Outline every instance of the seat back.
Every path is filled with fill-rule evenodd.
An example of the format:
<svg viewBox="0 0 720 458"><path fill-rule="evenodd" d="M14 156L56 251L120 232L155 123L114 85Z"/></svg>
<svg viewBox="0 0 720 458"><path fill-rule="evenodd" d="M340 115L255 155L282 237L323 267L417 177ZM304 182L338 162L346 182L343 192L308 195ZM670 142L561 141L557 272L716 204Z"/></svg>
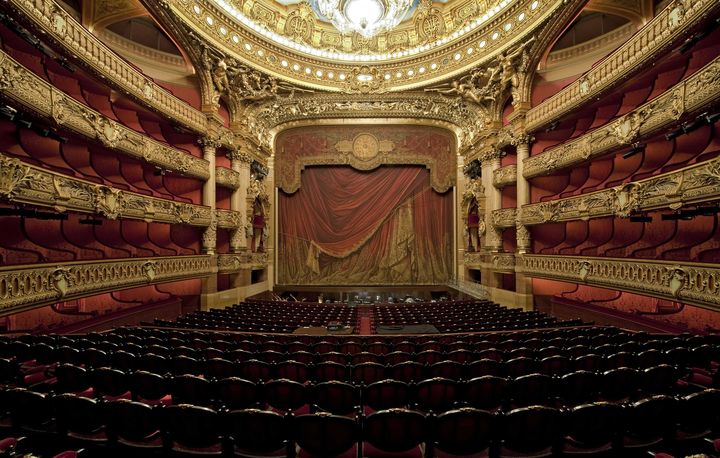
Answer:
<svg viewBox="0 0 720 458"><path fill-rule="evenodd" d="M384 452L405 452L423 444L427 435L427 427L425 414L407 409L395 408L375 412L366 417L363 427L363 439L376 448Z"/></svg>

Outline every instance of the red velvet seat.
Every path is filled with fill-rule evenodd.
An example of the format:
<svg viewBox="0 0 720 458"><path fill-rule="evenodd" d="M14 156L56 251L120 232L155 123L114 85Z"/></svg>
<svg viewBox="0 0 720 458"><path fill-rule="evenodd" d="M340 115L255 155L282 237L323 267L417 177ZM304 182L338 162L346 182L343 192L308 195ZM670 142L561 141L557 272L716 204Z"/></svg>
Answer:
<svg viewBox="0 0 720 458"><path fill-rule="evenodd" d="M424 443L428 435L428 428L425 415L416 411L396 408L374 412L366 417L363 423L363 456L370 457L396 457L419 458L423 457Z"/></svg>

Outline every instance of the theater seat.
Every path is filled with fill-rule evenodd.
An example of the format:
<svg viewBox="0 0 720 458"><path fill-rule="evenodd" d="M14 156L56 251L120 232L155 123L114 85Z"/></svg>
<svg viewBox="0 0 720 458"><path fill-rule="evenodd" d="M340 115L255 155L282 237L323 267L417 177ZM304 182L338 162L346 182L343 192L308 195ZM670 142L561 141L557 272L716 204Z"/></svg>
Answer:
<svg viewBox="0 0 720 458"><path fill-rule="evenodd" d="M375 412L366 417L363 426L363 455L367 457L385 457L390 456L400 458L422 458L424 454L424 444L428 432L425 415L417 411L395 408L396 409L383 410Z"/></svg>

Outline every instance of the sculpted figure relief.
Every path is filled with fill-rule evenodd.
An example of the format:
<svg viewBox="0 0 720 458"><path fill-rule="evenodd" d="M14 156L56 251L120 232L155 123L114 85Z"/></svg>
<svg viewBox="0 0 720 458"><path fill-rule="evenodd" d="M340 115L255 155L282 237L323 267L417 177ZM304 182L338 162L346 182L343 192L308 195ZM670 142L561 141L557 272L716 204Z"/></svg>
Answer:
<svg viewBox="0 0 720 458"><path fill-rule="evenodd" d="M495 59L496 65L485 68L477 68L468 74L458 79L445 84L424 89L428 92L436 92L440 94L451 96L459 96L480 105L496 102L510 89L514 102L519 100L518 90L520 83L520 75L526 71L529 63L529 56L526 49L536 38L532 37L513 50L500 53Z"/></svg>
<svg viewBox="0 0 720 458"><path fill-rule="evenodd" d="M210 75L218 97L224 95L235 95L245 100L256 102L281 96L292 98L296 91L307 92L313 92L308 90L298 88L257 71L219 53L203 45L201 57L203 65Z"/></svg>

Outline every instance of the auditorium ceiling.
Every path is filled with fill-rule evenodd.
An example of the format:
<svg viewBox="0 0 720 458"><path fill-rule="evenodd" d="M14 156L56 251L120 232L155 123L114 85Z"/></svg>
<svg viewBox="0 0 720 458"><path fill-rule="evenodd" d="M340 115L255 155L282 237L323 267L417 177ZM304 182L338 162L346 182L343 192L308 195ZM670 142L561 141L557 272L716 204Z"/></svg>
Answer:
<svg viewBox="0 0 720 458"><path fill-rule="evenodd" d="M483 132L500 121L511 98L513 105L529 107L535 69L543 70L553 63L551 52L558 48L565 58L569 50L605 35L623 39L652 17L653 0L448 0L444 1L414 0L401 23L395 27L366 38L359 33L342 33L316 13L318 1L272 0L66 0L63 5L106 43L154 78L185 86L195 86L203 105L209 100L225 106L231 126L244 130L246 138L271 155L276 135L284 129L323 120L342 119L361 124L373 119L396 124L428 124L454 132L458 151L482 148ZM591 55L580 67L561 60L560 78L567 73L576 75L589 68ZM603 52L602 46L595 46L596 53Z"/></svg>

